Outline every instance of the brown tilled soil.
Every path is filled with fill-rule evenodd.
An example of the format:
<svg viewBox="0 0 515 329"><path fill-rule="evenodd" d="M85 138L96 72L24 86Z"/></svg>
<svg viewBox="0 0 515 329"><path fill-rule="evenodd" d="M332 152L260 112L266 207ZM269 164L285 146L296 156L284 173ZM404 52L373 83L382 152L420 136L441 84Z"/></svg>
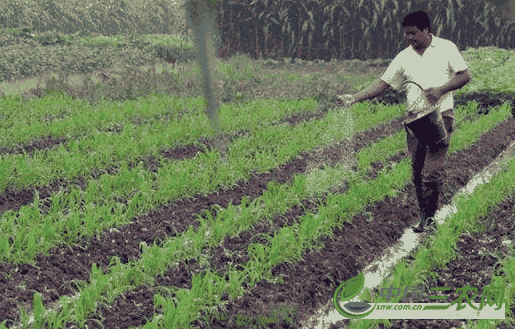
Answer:
<svg viewBox="0 0 515 329"><path fill-rule="evenodd" d="M194 215L215 204L225 207L231 202L239 206L244 195L252 200L261 195L270 181L281 183L291 181L294 174L303 172L314 163L325 162L332 165L348 156L348 149L354 145L355 151L402 128L398 121L390 125L358 134L351 142L344 141L321 152L305 153L268 173L256 174L247 182L240 182L235 186L212 193L178 201L169 206L160 208L152 213L135 219L132 224L117 228L119 232L105 233L97 239L82 239L78 245L53 249L48 257L40 255L34 265L16 265L4 263L0 265L1 280L0 295L5 296L0 305L1 321L8 318L8 324L18 316L17 304L30 307L34 290L41 292L45 304L58 300L59 296L74 294L78 290L71 284L65 284L73 280L87 280L93 262L106 271L110 257L117 256L124 262L140 257L139 241L150 243L156 239L176 235L189 226L197 224ZM368 206L365 212L356 216L342 228L334 230L334 238L323 238L324 249L307 253L302 261L294 265L282 264L273 269L273 275L284 277L284 284L260 283L243 296L227 303L224 322L214 319L208 324L195 323L204 328L237 328L234 323L238 315L255 319L259 316L265 316L274 310L284 309L284 317L268 328L298 328L299 322L329 300L338 285L358 273L386 248L392 245L402 234L405 228L416 221L418 213L414 188L410 183L396 199L388 197L374 205ZM446 162L446 185L440 204L446 204L459 189L465 185L471 177L487 165L515 139L515 119L511 118L483 136L475 145L452 156ZM281 227L293 223L308 210L316 212L316 201L304 200L303 207L294 207L284 215L273 218L274 226L262 222L250 231L225 240L222 246L208 252L211 267L223 273L228 262L238 266L248 260L246 248L250 242L263 242L262 235L272 235ZM143 286L134 291L123 294L109 307L100 307L97 315L88 321L89 328L99 327L95 319L100 319L106 328L123 328L145 324L145 318L151 318L154 312L153 297L156 288ZM156 285L190 287L192 274L204 269L193 260L188 260L168 269L164 276L156 279ZM12 209L32 202L32 192L5 195L2 209ZM385 164L374 164L368 175L373 177ZM399 162L407 154L401 153L386 162ZM178 153L195 154L198 150L183 150ZM343 193L347 188L344 182L337 191ZM475 264L462 264L464 272ZM43 189L59 189L58 183Z"/></svg>
<svg viewBox="0 0 515 329"><path fill-rule="evenodd" d="M480 303L481 296L483 287L490 285L493 275L503 275L502 266L502 260L514 256L509 247L505 242L509 241L513 242L515 238L515 193L511 193L485 217L479 218L483 232L469 233L463 233L460 237L455 251L456 258L447 263L445 268L434 268L435 278L430 277L423 282L427 297L419 302L428 303L440 303L440 300L430 300L428 296L447 296L446 302L454 302L461 294L456 289L468 286L477 288L477 295L471 302ZM467 320L463 319L443 320L399 320L392 320L391 329L417 328L424 329L446 329L455 328L466 325ZM433 287L452 287L451 291L445 291L437 294L429 291ZM345 328L348 321L338 321L329 327L329 329ZM502 329L513 328L513 324L502 324L497 328ZM409 265L414 260L413 253L405 258ZM511 312L515 315L515 305L511 305ZM379 325L379 329L387 329L385 325ZM473 297L473 293L468 293L469 297ZM377 288L372 292L377 294ZM466 301L462 299L467 308Z"/></svg>
<svg viewBox="0 0 515 329"><path fill-rule="evenodd" d="M333 293L339 284L357 275L385 249L392 245L403 234L403 230L416 220L417 212L414 186L410 183L401 193L400 197L392 198L388 197L377 203L367 207L366 211L353 217L352 221L344 224L343 229L334 230L334 238L321 239L325 245L322 250L307 253L302 261L294 265L281 264L271 271L277 276L284 276L284 284L274 284L263 282L240 298L228 303L225 321L214 320L208 325L202 325L202 328L253 328L257 323L248 322L248 326L241 327L233 324L243 317L252 319L273 314L274 310L289 309L283 321L265 327L270 328L300 328L299 323L332 298ZM439 206L449 203L453 195L467 183L469 179L487 165L515 139L515 119L511 118L483 136L475 145L448 158L446 162L446 184ZM464 272L473 271L479 264L471 263L460 263ZM304 213L294 209L288 217L292 221ZM438 328L450 328L454 325L447 321L440 321ZM498 213L499 217L493 218L494 222L504 221L506 216ZM293 318L293 324L286 320L286 316ZM393 161L397 161L401 158L397 155ZM233 244L229 244L230 250L234 250ZM426 328L422 325L413 328ZM513 229L513 222L508 224Z"/></svg>
<svg viewBox="0 0 515 329"><path fill-rule="evenodd" d="M469 286L477 288L477 297L470 302L480 303L481 296L483 287L490 285L492 275L502 275L502 260L514 256L507 245L502 243L508 240L514 241L515 237L515 218L514 214L515 194L512 193L502 202L485 218L480 219L484 224L486 231L472 234L463 232L457 244L456 258L448 263L445 269L435 268L436 278L428 278L424 283L427 293L431 287L453 287L452 291L442 293L441 296L448 296L446 301L451 302L459 298L460 293L455 289ZM432 328L436 329L458 327L466 324L466 320L394 320L391 329L414 328ZM502 324L497 328L502 329L513 328L514 324ZM420 302L442 302L428 299ZM511 306L511 312L515 315L515 305ZM408 257L407 262L413 261L413 257ZM380 325L381 329L387 327ZM472 297L473 293L467 294Z"/></svg>
<svg viewBox="0 0 515 329"><path fill-rule="evenodd" d="M77 290L73 284L67 284L74 280L87 280L93 262L97 264L106 271L111 257L118 256L123 263L140 257L139 242L144 241L149 244L156 240L177 235L191 225L198 225L195 215L216 204L225 207L230 203L239 205L244 195L252 200L261 195L270 181L281 183L290 182L295 174L301 174L321 163L334 164L349 159L349 150L357 151L401 129L401 123L396 121L365 132L359 133L350 141L344 140L323 150L305 153L267 173L255 173L251 179L209 194L176 201L170 206L162 207L151 213L134 219L132 224L117 228L119 232L106 232L92 239L81 239L77 245L57 248L51 251L49 258L39 254L34 265L0 263L0 296L0 322L7 319L7 326L18 317L18 304L30 309L34 290L42 293L44 305L57 301L59 296L76 294ZM294 265L280 265L273 269L274 275L284 276L284 284L260 283L241 298L227 303L224 322L213 319L210 324L195 323L202 328L246 328L234 325L238 315L252 319L270 314L272 310L286 310L276 324L268 324L267 328L298 328L300 323L317 308L327 302L340 283L354 276L401 236L405 228L416 221L418 214L414 187L410 183L397 198L387 198L371 206L335 231L334 238L322 238L323 250L306 253L302 261ZM446 184L440 205L447 204L455 193L475 174L487 165L515 139L515 119L510 119L482 137L475 145L448 158ZM283 226L292 224L307 211L316 211L316 200L303 200L303 207L294 207L284 215L275 217L272 225L261 222L251 230L236 237L226 238L222 246L208 252L211 267L223 273L229 261L236 266L248 260L246 248L250 242L264 242L263 235L272 235ZM136 290L119 296L110 307L100 307L96 316L88 320L88 328L100 327L94 319L99 319L106 328L124 328L142 325L154 314L153 297L156 287L141 286ZM156 279L156 285L190 287L192 274L204 269L193 260L189 260L167 270L164 276ZM34 201L34 189L12 190L0 196L0 211L15 210ZM47 186L37 187L44 210L51 192L67 189L71 183L85 189L85 177L73 181L59 180ZM172 159L192 157L203 150L192 145L163 151L161 156ZM65 141L46 138L23 147L29 153L34 149L47 149ZM322 111L311 114L293 116L282 121L293 125L311 118L322 118L326 113ZM386 164L376 162L367 173L373 179ZM146 156L143 160L148 169L155 171L159 162ZM345 182L335 182L334 192L344 193L347 188ZM95 178L106 172L115 174L119 169L113 167L90 174ZM386 165L400 161L406 154L402 152L387 161ZM237 131L231 139L244 133ZM19 149L1 151L17 153Z"/></svg>

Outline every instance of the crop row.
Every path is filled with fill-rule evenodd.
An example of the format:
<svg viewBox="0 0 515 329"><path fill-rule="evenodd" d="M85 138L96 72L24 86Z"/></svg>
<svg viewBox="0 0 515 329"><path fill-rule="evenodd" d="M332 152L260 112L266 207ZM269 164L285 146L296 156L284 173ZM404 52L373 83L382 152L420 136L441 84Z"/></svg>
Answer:
<svg viewBox="0 0 515 329"><path fill-rule="evenodd" d="M18 211L8 211L3 214L1 223L0 248L3 252L3 259L15 262L31 261L39 251L44 252L62 243L71 244L82 236L92 236L101 232L105 229L130 222L134 215L151 210L155 205L164 203L174 198L209 190L223 184L230 184L248 176L251 169L257 166L261 170L267 170L309 148L337 138L343 133L338 117L344 114L336 112L319 122L306 123L292 130L286 127L266 127L261 136L257 133L251 137L234 142L231 147L231 159L238 159L239 163L230 164L229 169L219 168L220 172L215 175L218 181L209 179L212 173L217 171L217 161L214 153L208 153L191 160L166 163L157 173L150 173L140 166L129 170L127 163L123 164L116 175L105 175L98 179L90 179L84 191L72 186L70 193L54 193L47 202L49 206L45 214L41 211L38 196L32 205L23 207ZM400 132L360 151L357 156L359 172L364 172L374 161L382 161L400 151L403 147L405 131ZM393 107L365 116L364 109L352 115L358 118L355 128L363 131L369 125L388 120L399 112L397 107ZM509 113L501 110L487 117L489 121L480 126L472 125L469 131L470 136L463 136L465 141L479 137L483 129L487 129L503 118ZM67 158L60 169L73 177L69 172L75 162ZM83 161L88 168L93 168L95 157L91 154ZM35 164L39 163L37 155L33 160ZM127 199L126 203L119 202L121 198ZM19 163L20 170L23 174L23 166ZM310 135L314 137L306 139L302 138ZM153 189L160 186L158 193ZM249 157L248 153L259 155ZM461 138L459 132L455 138ZM264 163L258 163L259 157Z"/></svg>
<svg viewBox="0 0 515 329"><path fill-rule="evenodd" d="M99 179L90 179L84 191L72 186L70 193L55 193L50 197L48 213L43 215L37 204L37 196L34 205L21 207L19 211L7 211L2 215L0 242L0 248L3 252L3 259L14 262L33 259L38 251L45 251L59 243L73 243L80 235L91 236L112 226L121 225L130 221L134 215L152 209L154 205L161 204L178 197L191 196L202 191L209 191L215 189L220 185L230 185L241 179L248 178L252 169L268 170L306 150L319 145L324 145L328 140L351 136L351 132L346 132L339 117L349 115L336 112L319 121L308 122L292 128L284 126L274 127L266 127L247 138L239 139L232 143L230 151L232 161L219 167L216 153L210 152L193 159L174 162L165 162L157 173L150 173L141 166L129 170L127 163L122 163L119 173L112 175L104 175ZM93 168L99 161L99 155L89 154L85 157L69 155L49 172L42 170L39 174L57 178L63 174L73 178L79 167ZM399 112L398 106L374 115L360 121L358 129L362 129L393 116ZM153 143L149 141L133 147L132 138L123 133L118 138L126 140L125 144L118 143L121 152L130 152L137 148L145 149L142 144L150 148ZM163 125L163 131L156 129L147 134L165 140L167 135L177 133ZM35 166L44 162L36 155L32 160ZM18 163L18 172L24 173L23 163ZM127 198L127 204L118 203L119 198ZM34 175L25 174L26 179L33 179ZM63 213L62 209L68 209L67 214Z"/></svg>
<svg viewBox="0 0 515 329"><path fill-rule="evenodd" d="M401 260L395 267L390 277L382 282L378 289L387 288L391 285L395 287L414 286L421 284L431 274L431 270L435 268L443 268L447 263L455 258L456 244L461 234L467 231L471 233L477 232L481 229L482 225L479 219L488 215L495 205L505 199L507 195L515 193L515 158L512 158L504 167L502 171L489 182L478 187L473 194L460 197L456 201L457 213L447 217L444 224L439 225L434 237L416 252L414 261L409 266L405 260ZM505 287L506 289L504 297L505 309L507 313L506 322L511 323L515 322L510 310L515 299L515 253L514 255L503 260L501 272L505 276L493 275L490 285ZM357 321L351 319L349 329L363 329L373 328L380 323L388 325L390 320L377 320L361 319ZM476 328L496 328L502 320L492 320L479 320L471 327ZM387 302L386 298L375 295L374 302ZM390 303L399 302L403 296L391 298Z"/></svg>
<svg viewBox="0 0 515 329"><path fill-rule="evenodd" d="M115 122L123 125L122 131L115 135L94 129L89 135L62 144L54 150L36 151L33 156L22 154L3 155L0 161L1 175L0 189L5 190L9 184L22 188L40 184L46 184L63 176L72 179L78 175L86 173L94 168L101 170L113 165L122 160L135 161L143 154L158 156L162 148L178 142L195 143L199 137L213 133L205 114L198 111L185 115L178 121L167 122L155 119L149 124L135 126L129 122L129 116L133 115L132 106L127 106L125 113L118 115L114 106L109 109L81 113L71 122L66 121L51 123L46 131L39 131L40 126L24 128L18 127L5 130L6 136L16 131L23 136L28 130L37 131L39 136L50 135L58 137L93 127L101 121ZM269 101L267 105L272 110L259 113L255 109L265 105L261 100L242 108L232 105L222 107L221 117L231 118L229 123L222 122L223 130L245 129L258 133L270 128L267 124L288 115L314 106L314 100L285 102ZM145 109L153 105L144 103L136 106ZM198 106L198 102L194 101L182 106ZM117 120L126 117L125 123ZM175 104L175 109L185 108Z"/></svg>
<svg viewBox="0 0 515 329"><path fill-rule="evenodd" d="M59 136L74 134L78 135L86 133L92 130L106 130L114 124L123 125L137 121L143 121L147 124L155 124L163 121L164 117L169 116L173 117L184 115L185 118L204 115L204 100L200 97L184 99L169 95L155 95L151 97L141 98L120 103L105 100L98 103L94 106L83 100L77 99L58 93L54 93L45 97L32 100L27 103L23 103L18 96L14 97L3 98L0 104L2 123L0 134L0 139L2 147L11 147L17 144L50 135ZM314 106L315 100L256 100L248 104L242 105L229 103L221 105L220 110L221 122L227 127L243 126L247 129L253 129L258 128L260 122L264 123L280 119L286 115L303 111ZM255 111L268 107L270 111ZM185 114L183 109L189 109Z"/></svg>
<svg viewBox="0 0 515 329"><path fill-rule="evenodd" d="M253 244L249 249L252 258L243 271L229 270L224 277L211 272L198 275L191 290L171 288L173 296L156 297L156 302L165 306L166 312L180 312L187 317L173 317L179 327L185 327L200 314L214 316L206 310L220 302L219 298L226 293L233 297L242 291L241 283L245 282L250 286L265 278L273 280L269 273L270 266L281 262L298 260L306 248L312 247L315 239L320 236L330 234L332 228L340 224L339 218L348 218L353 213L360 211L366 204L377 201L401 188L409 181L410 173L409 160L404 160L399 164L381 173L378 179L368 182L351 182L351 186L345 195L329 195L325 205L321 206L317 215L309 214L302 218L297 226L286 227L276 234L269 245ZM110 301L116 295L143 282L152 282L152 278L161 273L171 264L181 259L201 258L201 251L204 246L215 244L227 234L235 234L240 219L243 224L243 214L250 214L249 210L241 209L239 218L229 206L227 211L228 217L222 219L224 212L219 213L217 219L208 220L209 224L204 220L196 232L192 227L178 237L170 239L159 246L155 244L151 247L142 246L143 254L140 260L123 265L116 261L109 274L103 274L94 266L90 282L81 286L81 293L79 297L64 304L60 312L49 313L47 320L51 322L72 320L78 324L84 323L86 314L95 310L97 301L108 296ZM452 152L465 147L478 138L483 133L511 115L508 107L502 107L473 123L465 124L453 135ZM292 185L292 189L300 190L304 188L306 177L298 177ZM254 202L249 206L254 208L260 203ZM276 199L284 200L286 196L282 195ZM192 310L184 314L184 309ZM272 201L273 206L279 203ZM177 305L174 301L181 300ZM398 136L388 138L398 139ZM203 286L209 282L209 287ZM157 316L155 321L161 321ZM378 153L379 158L383 155Z"/></svg>

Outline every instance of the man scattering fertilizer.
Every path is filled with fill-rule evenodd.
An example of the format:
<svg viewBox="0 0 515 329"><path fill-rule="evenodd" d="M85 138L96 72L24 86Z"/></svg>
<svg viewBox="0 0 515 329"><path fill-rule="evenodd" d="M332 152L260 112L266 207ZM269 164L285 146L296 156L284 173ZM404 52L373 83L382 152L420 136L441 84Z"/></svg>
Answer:
<svg viewBox="0 0 515 329"><path fill-rule="evenodd" d="M378 96L390 86L397 89L407 88L407 115L403 123L407 134L407 145L412 161L412 179L416 189L420 213L420 223L412 229L417 233L425 232L428 227L434 228L435 224L433 218L438 206L438 198L442 189L443 167L453 128L454 115L453 110L454 103L452 91L460 88L470 81L471 77L468 67L455 44L448 40L440 38L429 32L431 29L429 17L423 10L408 14L404 19L402 25L404 38L410 46L400 52L393 60L381 78L375 81L361 92L338 96L338 103L345 106Z"/></svg>

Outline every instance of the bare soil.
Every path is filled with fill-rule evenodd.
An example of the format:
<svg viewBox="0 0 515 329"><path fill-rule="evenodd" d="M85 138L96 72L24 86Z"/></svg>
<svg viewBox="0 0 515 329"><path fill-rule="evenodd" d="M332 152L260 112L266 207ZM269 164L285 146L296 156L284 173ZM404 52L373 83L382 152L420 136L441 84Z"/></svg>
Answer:
<svg viewBox="0 0 515 329"><path fill-rule="evenodd" d="M432 287L453 287L452 291L441 292L441 296L448 296L447 301L451 302L457 299L461 295L455 289L469 286L477 288L477 296L471 302L480 303L483 287L490 285L492 275L503 275L502 268L502 260L514 256L510 251L506 241L513 243L515 236L515 218L514 214L515 194L512 193L492 210L490 214L480 220L484 227L485 231L472 234L463 232L457 244L456 258L447 264L445 268L439 268L433 269L437 277L428 279L423 283L427 292ZM462 326L466 324L466 320L457 320L394 320L391 329L412 328L449 328ZM502 324L497 328L502 329L513 328L513 325ZM422 302L442 302L428 299ZM511 312L515 315L515 306L511 306ZM406 261L411 262L414 257L409 257ZM473 293L468 293L468 297L473 297ZM380 325L380 329L387 328Z"/></svg>
<svg viewBox="0 0 515 329"><path fill-rule="evenodd" d="M139 241L151 243L157 239L174 236L183 231L190 225L199 225L193 215L216 204L225 207L231 202L238 205L244 195L252 200L261 195L270 181L281 183L291 181L294 174L303 173L314 164L326 162L332 165L348 157L350 147L356 151L401 129L401 123L397 121L357 135L352 141L346 140L318 152L307 152L267 173L255 173L251 179L209 194L181 200L134 220L131 224L118 228L119 232L106 232L101 236L91 239L84 238L74 246L62 247L52 250L49 257L39 255L34 265L26 264L17 265L4 263L0 264L0 294L5 297L0 304L1 321L5 319L10 323L18 317L17 304L29 308L34 290L41 292L45 304L57 301L59 296L76 294L77 290L70 282L74 280L87 280L92 263L96 263L106 271L110 258L117 255L123 263L140 257ZM226 304L225 321L213 319L209 325L197 323L200 327L221 328L237 328L234 324L238 314L254 318L285 307L289 310L279 322L269 328L297 328L301 320L330 299L338 284L354 276L401 236L405 228L416 221L418 215L414 187L410 183L396 199L388 197L367 209L335 232L334 238L322 238L323 249L306 253L302 261L293 265L282 264L273 269L273 275L284 277L284 284L260 283L243 296ZM515 119L511 118L483 136L477 144L448 158L446 164L446 186L439 205L447 204L455 193L508 146L515 138ZM273 225L261 223L248 232L226 239L221 247L208 251L212 268L223 273L229 261L238 266L248 260L246 248L250 242L259 242L262 234L273 234L281 227L293 223L308 210L316 211L316 200L304 200L303 207L294 207L284 215L274 218ZM111 329L142 325L155 311L152 297L156 288L142 286L135 292L128 292L117 298L112 306L100 308L95 318ZM175 267L169 268L165 275L157 278L156 284L190 287L192 274L204 270L193 260L188 260ZM32 192L26 190L13 194L9 193L3 196L2 209L14 209L33 200ZM185 147L178 151L171 150L169 154L194 154L200 150ZM373 178L385 164L376 163L368 175ZM402 152L385 162L394 164L407 155ZM57 182L41 189L48 191L66 187ZM343 181L335 192L344 193L347 187ZM98 324L92 318L88 323L89 328L97 328ZM293 324L286 320L290 316Z"/></svg>
<svg viewBox="0 0 515 329"><path fill-rule="evenodd" d="M49 257L39 255L34 265L0 263L0 295L4 297L0 302L0 321L7 320L8 327L19 316L18 305L30 310L34 291L42 293L44 305L55 302L63 295L74 295L77 291L71 280L87 280L93 262L106 271L111 257L118 256L123 263L141 256L139 244L142 240L148 243L177 235L191 225L197 228L198 222L194 215L217 204L224 207L241 204L242 197L246 196L252 200L261 195L269 182L285 183L292 181L293 177L323 163L334 165L340 161L347 161L351 153L402 129L402 123L398 120L354 135L353 140L343 140L325 148L303 153L290 161L266 173L256 173L247 181L224 187L215 192L178 200L170 205L134 219L132 223L90 239L82 238L75 246L64 246L51 250ZM390 197L370 206L334 232L334 237L320 239L321 250L307 252L302 260L294 265L282 264L273 269L273 275L284 277L284 284L261 282L243 296L227 303L221 312L225 319L211 319L210 323L194 323L201 328L246 328L255 326L259 316L270 316L274 310L285 310L275 324L268 324L265 328L298 328L305 319L329 300L339 284L359 273L385 249L394 244L408 226L416 222L418 213L414 186L410 183L401 192L399 197ZM501 153L515 138L515 118L510 118L488 133L472 146L448 158L446 162L445 188L440 199L440 206L448 204L457 191ZM294 207L284 215L275 217L272 224L262 222L239 236L226 238L222 246L205 252L209 255L211 269L224 273L228 263L239 266L249 260L246 249L250 242L264 242L263 235L273 235L281 227L292 224L307 211L316 212L316 200L303 200L303 207ZM157 288L144 285L115 299L110 307L101 306L96 315L87 321L88 328L101 328L95 320L99 320L107 328L123 328L142 325L154 315L153 296ZM165 275L156 279L156 285L190 287L192 274L206 270L193 260L188 260L169 268ZM9 209L17 210L20 206L33 203L34 189L12 190L0 196L0 212ZM85 188L85 177L73 181L60 180L37 188L44 205L52 191L66 190L72 183ZM204 150L188 145L164 151L161 156L173 159L192 157ZM373 179L382 168L400 161L407 156L407 152L401 152L384 163L374 163L367 175ZM460 263L460 271L464 273L476 271L479 266L494 266L480 258ZM321 108L317 113L293 116L282 121L293 125L312 118L321 118L327 113ZM64 141L43 139L21 147L29 150L50 148ZM458 282L446 282L442 271L443 281L429 284L441 286L446 283L454 287L462 283L474 284L474 280L468 277ZM144 161L149 170L156 170L158 165L156 159L145 157ZM332 192L343 193L347 190L346 182L336 182ZM95 178L106 172L115 173L117 168L113 167L90 174ZM236 326L238 316L248 317L247 326ZM437 323L439 328L451 328L454 322L450 320ZM506 221L505 213L500 213L493 219L497 224ZM427 328L430 323L414 321L413 327ZM513 221L508 221L505 230L513 231ZM235 138L246 132L236 132L229 138ZM19 150L2 150L8 152L19 152ZM485 284L483 279L478 286Z"/></svg>

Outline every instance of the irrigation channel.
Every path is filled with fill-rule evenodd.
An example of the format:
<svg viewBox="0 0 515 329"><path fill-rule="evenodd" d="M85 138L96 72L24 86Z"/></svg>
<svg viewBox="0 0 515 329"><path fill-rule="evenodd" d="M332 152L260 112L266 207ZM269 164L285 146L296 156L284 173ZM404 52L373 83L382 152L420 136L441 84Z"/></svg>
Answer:
<svg viewBox="0 0 515 329"><path fill-rule="evenodd" d="M259 282L256 287L249 289L239 298L227 302L224 312L228 317L224 320L211 319L209 325L197 321L192 325L202 328L240 328L229 321L242 314L250 319L269 314L272 310L286 309L284 317L268 328L310 328L321 324L322 316L309 320L309 316L331 310L330 300L336 286L363 270L367 276L367 287L377 285L400 258L405 257L421 243L424 237L412 235L408 229L418 218L414 186L410 184L368 206L365 210L355 215L340 228L334 230L334 237L322 237L323 249L306 252L297 264L280 264L272 269L272 275L285 278L283 283ZM345 139L328 146L321 152L303 152L290 161L264 173L256 173L248 180L227 188L181 200L150 214L134 219L133 223L107 231L96 239L85 239L75 245L51 251L49 257L38 257L35 264L0 264L0 272L9 274L10 280L4 280L2 290L8 298L0 304L2 319L18 319L16 298L26 309L30 308L34 291L44 284L43 299L48 310L62 295L77 296L77 289L62 283L77 280L88 280L93 262L104 271L108 270L111 257L118 256L123 263L141 256L140 241L153 241L176 235L190 226L199 226L195 215L212 206L228 207L229 203L240 205L244 195L252 201L262 195L271 181L282 184L292 181L294 175L307 173L310 162L322 161L332 166L348 156L347 150L351 148L356 152L402 130L401 120L394 120L363 131L358 131L351 140ZM459 193L471 193L469 187L477 183L475 177L486 177L495 175L500 170L496 166L513 156L513 143L515 139L515 119L511 116L489 129L472 144L448 155L446 165L445 189L442 193L437 219L440 225L452 211L452 202ZM156 312L154 305L155 288L148 285L142 285L116 297L111 305L100 305L87 321L88 328L100 328L99 322L106 328L123 328L143 326ZM228 258L238 267L248 261L247 248L250 240L263 241L260 236L268 234L272 235L280 228L294 223L309 211L316 213L318 204L314 200L306 199L301 202L303 206L294 206L285 214L272 218L273 227L260 223L252 230L224 240L222 246L210 251L211 268L222 273L226 269ZM191 274L202 270L202 266L193 259L168 268L163 276L156 277L155 286L191 287ZM27 189L2 196L0 210L15 210L34 201L34 189ZM377 178L384 169L395 168L408 156L404 151L382 161L374 162L366 174L370 180ZM186 146L179 149L168 149L162 156L169 159L191 158L203 151L196 146ZM462 321L420 321L416 324L426 328L449 328L463 325ZM312 113L304 116L294 116L277 124L295 125L313 118L320 120L326 113ZM49 197L51 192L59 190L59 183L37 188L41 201ZM62 141L46 140L33 144L32 148L45 149ZM154 159L146 159L145 164L149 170L154 170L158 164ZM328 315L344 327L350 321ZM343 185L332 193L343 194L350 187ZM113 174L118 169L109 167L106 172ZM20 291L18 284L26 284L26 290ZM80 180L75 183L84 188ZM286 324L287 317L294 320ZM319 311L321 305L327 305Z"/></svg>

